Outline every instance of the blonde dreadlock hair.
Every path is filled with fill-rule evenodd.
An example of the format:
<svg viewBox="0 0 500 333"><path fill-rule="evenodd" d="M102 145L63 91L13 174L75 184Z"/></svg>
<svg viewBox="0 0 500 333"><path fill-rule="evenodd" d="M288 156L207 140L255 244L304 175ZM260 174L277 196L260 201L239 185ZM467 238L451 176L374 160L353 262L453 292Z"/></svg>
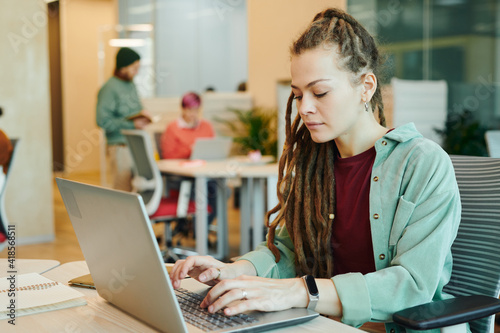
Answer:
<svg viewBox="0 0 500 333"><path fill-rule="evenodd" d="M295 248L295 265L297 275L310 274L317 277L331 277L333 273L333 261L330 241L331 237L331 225L328 221L329 214L335 212L335 183L333 166L336 153L336 146L334 142L316 143L312 140L309 131L302 122L299 114L291 124L292 104L295 96L292 92L288 100L286 115L286 139L282 156L279 162L278 195L279 203L267 213L266 220L269 231L267 242L268 247L275 256L277 263L280 259L280 253L274 243L276 229L281 223L285 224ZM382 61L372 36L353 17L338 9L328 9L316 15L312 23L291 47L291 55L299 55L306 50L310 50L322 45L338 48L339 58L344 69L353 73L353 84L360 84L362 75L370 71L377 75ZM385 125L381 92L378 85L370 103L373 112L377 109L380 124ZM278 211L277 217L271 223L269 217Z"/></svg>

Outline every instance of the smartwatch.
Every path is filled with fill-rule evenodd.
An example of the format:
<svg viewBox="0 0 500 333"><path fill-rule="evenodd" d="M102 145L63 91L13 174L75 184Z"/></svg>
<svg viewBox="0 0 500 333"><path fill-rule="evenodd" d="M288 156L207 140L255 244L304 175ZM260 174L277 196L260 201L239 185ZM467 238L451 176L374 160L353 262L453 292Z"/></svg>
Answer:
<svg viewBox="0 0 500 333"><path fill-rule="evenodd" d="M319 293L314 277L311 275L306 275L301 278L305 281L304 282L307 290L308 291L309 301L307 308L307 309L314 310L316 307L317 303L319 299Z"/></svg>

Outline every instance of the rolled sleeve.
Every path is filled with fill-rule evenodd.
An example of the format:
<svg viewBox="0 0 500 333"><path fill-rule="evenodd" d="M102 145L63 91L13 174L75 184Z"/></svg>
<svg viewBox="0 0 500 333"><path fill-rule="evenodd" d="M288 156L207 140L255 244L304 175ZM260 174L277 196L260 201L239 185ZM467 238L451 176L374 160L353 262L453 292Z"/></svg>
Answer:
<svg viewBox="0 0 500 333"><path fill-rule="evenodd" d="M356 327L360 326L371 319L372 315L370 304L371 304L369 291L365 279L361 273L350 273L335 276L332 279L335 285L340 300L342 304L342 316L341 321L346 324Z"/></svg>
<svg viewBox="0 0 500 333"><path fill-rule="evenodd" d="M257 272L258 276L270 278L292 278L296 276L294 247L286 228L283 226L277 231L274 242L280 253L280 261L276 264L275 256L267 246L267 242L264 242L257 246L255 250L248 253L241 257L239 260L247 260L253 264Z"/></svg>

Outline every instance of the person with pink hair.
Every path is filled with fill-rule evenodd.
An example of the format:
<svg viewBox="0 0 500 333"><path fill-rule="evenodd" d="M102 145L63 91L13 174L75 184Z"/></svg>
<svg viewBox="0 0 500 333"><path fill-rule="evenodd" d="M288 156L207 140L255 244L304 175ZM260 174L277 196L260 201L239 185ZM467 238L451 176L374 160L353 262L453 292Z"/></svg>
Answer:
<svg viewBox="0 0 500 333"><path fill-rule="evenodd" d="M211 123L200 118L201 100L200 96L193 92L187 92L182 98L181 104L182 108L181 116L176 120L168 124L166 129L161 138L162 159L186 159L190 158L192 147L197 138L210 138L216 136Z"/></svg>

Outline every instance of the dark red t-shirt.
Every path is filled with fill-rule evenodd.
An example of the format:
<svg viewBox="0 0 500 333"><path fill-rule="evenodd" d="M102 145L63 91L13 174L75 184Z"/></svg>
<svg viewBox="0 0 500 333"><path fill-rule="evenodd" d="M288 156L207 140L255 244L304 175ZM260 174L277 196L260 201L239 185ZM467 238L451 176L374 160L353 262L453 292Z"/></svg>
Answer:
<svg viewBox="0 0 500 333"><path fill-rule="evenodd" d="M346 158L336 157L334 170L336 185L336 213L332 225L332 235L331 240L334 262L334 275L352 272L359 272L364 274L375 271L375 267L369 215L369 198L371 173L376 154L375 147L372 148L358 155Z"/></svg>

